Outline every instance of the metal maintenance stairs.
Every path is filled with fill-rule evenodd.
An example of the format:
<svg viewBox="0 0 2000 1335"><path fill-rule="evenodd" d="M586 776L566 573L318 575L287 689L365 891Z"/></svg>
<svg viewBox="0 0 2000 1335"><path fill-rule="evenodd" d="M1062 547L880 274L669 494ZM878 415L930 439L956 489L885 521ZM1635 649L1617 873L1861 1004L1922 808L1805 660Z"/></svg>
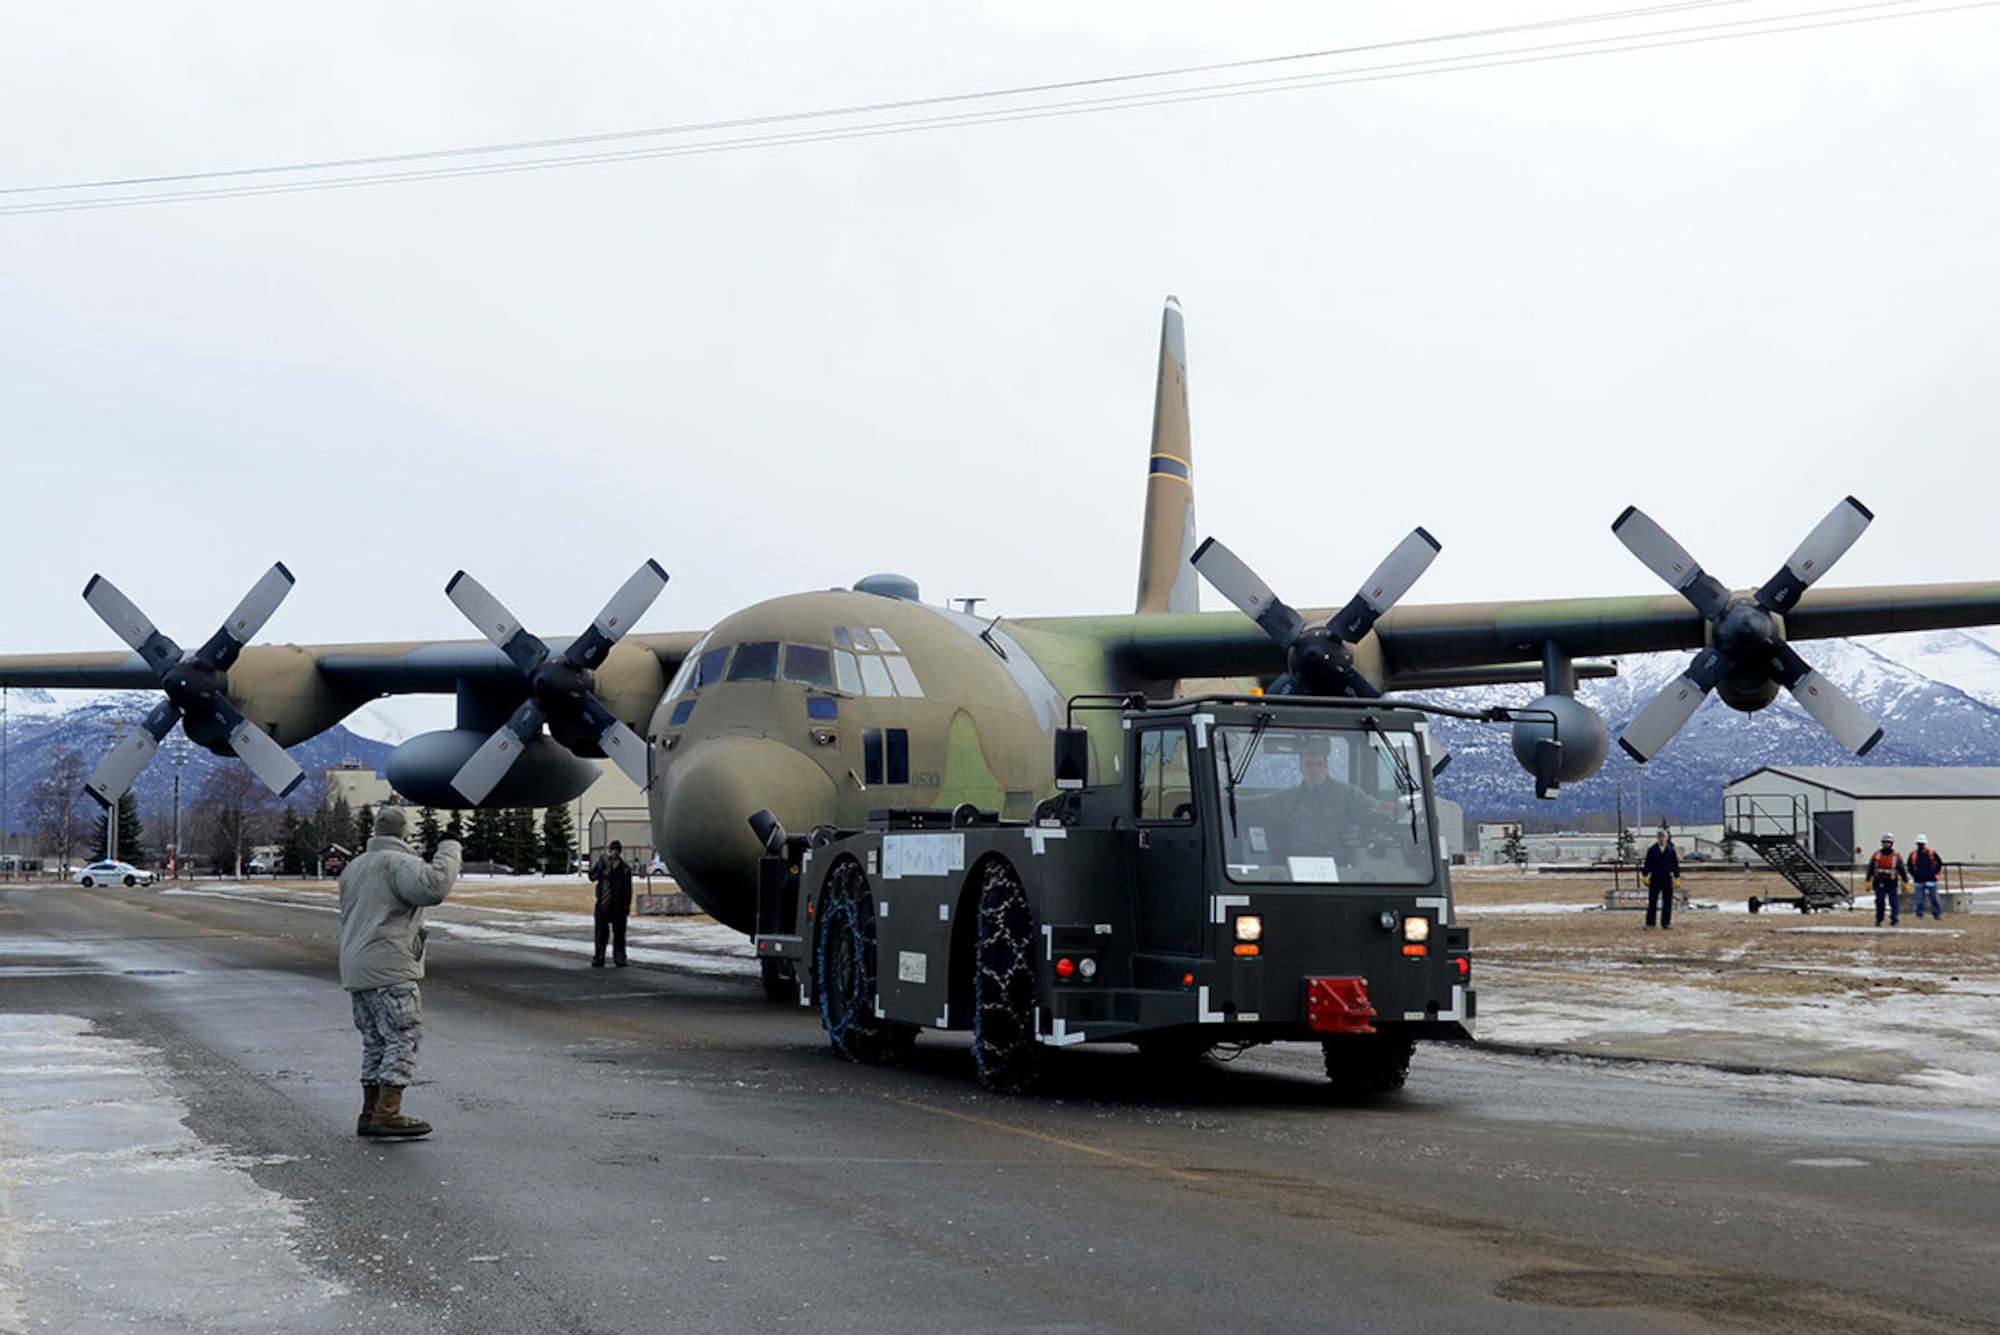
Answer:
<svg viewBox="0 0 2000 1335"><path fill-rule="evenodd" d="M1853 892L1831 871L1811 855L1793 834L1729 830L1725 836L1753 847L1766 862L1801 893L1794 899L1750 899L1750 911L1755 914L1764 905L1787 904L1797 907L1801 912L1827 911L1839 906L1852 907Z"/></svg>

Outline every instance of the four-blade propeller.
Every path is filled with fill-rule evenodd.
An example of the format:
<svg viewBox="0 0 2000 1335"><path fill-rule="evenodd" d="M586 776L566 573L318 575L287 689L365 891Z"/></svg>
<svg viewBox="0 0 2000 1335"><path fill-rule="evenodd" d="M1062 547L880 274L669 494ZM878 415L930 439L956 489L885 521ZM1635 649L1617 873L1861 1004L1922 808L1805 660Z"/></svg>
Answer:
<svg viewBox="0 0 2000 1335"><path fill-rule="evenodd" d="M1286 652L1288 670L1270 687L1272 693L1375 698L1383 692L1355 667L1350 647L1363 639L1386 611L1408 591L1436 557L1441 545L1421 526L1405 538L1363 584L1360 590L1324 627L1309 627L1302 616L1279 598L1253 570L1218 540L1209 537L1195 550L1190 561L1207 581L1254 621Z"/></svg>
<svg viewBox="0 0 2000 1335"><path fill-rule="evenodd" d="M665 570L649 558L613 596L592 624L559 654L554 654L475 579L461 569L446 586L447 596L512 662L527 681L530 696L459 769L452 786L474 807L484 800L510 769L547 720L590 735L608 757L643 790L649 783L644 741L596 698L594 670L628 629L648 609L669 580Z"/></svg>
<svg viewBox="0 0 2000 1335"><path fill-rule="evenodd" d="M228 669L289 593L295 577L279 562L258 581L216 632L200 649L188 654L155 627L149 618L105 577L94 575L82 593L87 604L150 666L166 696L134 731L126 735L85 782L86 791L107 808L118 802L177 723L185 722L189 737L209 744L222 738L263 783L282 798L303 780L303 771L267 733L244 718L226 697Z"/></svg>
<svg viewBox="0 0 2000 1335"><path fill-rule="evenodd" d="M1781 686L1844 747L1858 755L1866 754L1883 737L1881 728L1832 682L1810 667L1784 639L1779 619L1855 542L1874 517L1855 497L1847 496L1812 531L1779 571L1751 596L1733 595L1655 522L1631 506L1612 525L1613 532L1639 559L1682 595L1710 625L1709 642L1683 674L1665 687L1620 734L1619 745L1641 763L1649 760L1686 723L1711 690L1726 682L1751 688Z"/></svg>

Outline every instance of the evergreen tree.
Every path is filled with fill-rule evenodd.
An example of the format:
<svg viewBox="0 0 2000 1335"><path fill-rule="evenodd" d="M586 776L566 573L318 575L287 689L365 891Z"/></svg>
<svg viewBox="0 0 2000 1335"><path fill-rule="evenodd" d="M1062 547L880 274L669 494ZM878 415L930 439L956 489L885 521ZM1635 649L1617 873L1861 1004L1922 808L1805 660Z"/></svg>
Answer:
<svg viewBox="0 0 2000 1335"><path fill-rule="evenodd" d="M542 814L541 831L545 871L566 872L572 867L576 854L574 829L567 804L548 807Z"/></svg>
<svg viewBox="0 0 2000 1335"><path fill-rule="evenodd" d="M354 824L353 814L343 793L335 798L324 823L325 836L322 842L326 844L337 843L358 855L362 846L351 843Z"/></svg>
<svg viewBox="0 0 2000 1335"><path fill-rule="evenodd" d="M355 815L352 836L351 846L357 854L364 850L373 833L374 813L372 806L364 802Z"/></svg>
<svg viewBox="0 0 2000 1335"><path fill-rule="evenodd" d="M278 839L280 846L278 868L281 873L288 876L304 876L316 866L316 852L312 846L312 834L309 823L302 821L293 806L288 803L280 814Z"/></svg>
<svg viewBox="0 0 2000 1335"><path fill-rule="evenodd" d="M500 852L497 860L518 871L532 871L538 869L540 857L540 842L531 810L511 807L501 814Z"/></svg>
<svg viewBox="0 0 2000 1335"><path fill-rule="evenodd" d="M416 831L416 841L419 846L419 852L427 859L434 855L439 844L444 836L435 809L429 806L424 806L419 809Z"/></svg>
<svg viewBox="0 0 2000 1335"><path fill-rule="evenodd" d="M116 858L136 866L145 866L150 856L144 841L144 827L139 817L135 791L128 790L117 802L117 841ZM107 838L109 830L108 812L100 815L94 823L93 839L94 859L101 860L113 855L108 851Z"/></svg>
<svg viewBox="0 0 2000 1335"><path fill-rule="evenodd" d="M473 811L469 829L465 839L464 854L466 862L491 862L496 860L501 831L499 812L489 808L478 808Z"/></svg>

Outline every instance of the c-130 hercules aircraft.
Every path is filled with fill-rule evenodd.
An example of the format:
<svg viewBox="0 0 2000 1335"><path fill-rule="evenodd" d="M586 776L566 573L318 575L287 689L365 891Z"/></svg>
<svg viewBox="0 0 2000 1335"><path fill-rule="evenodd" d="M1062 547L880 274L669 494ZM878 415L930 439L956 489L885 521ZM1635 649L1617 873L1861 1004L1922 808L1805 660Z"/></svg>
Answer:
<svg viewBox="0 0 2000 1335"><path fill-rule="evenodd" d="M1767 706L1782 685L1848 749L1864 753L1881 735L1873 722L1792 648L1791 641L2000 623L2000 584L1985 582L1827 590L1812 587L1873 518L1856 499L1844 499L1761 589L1733 594L1642 512L1628 508L1613 531L1674 592L1649 596L1394 607L1440 549L1422 528L1409 535L1339 610L1293 610L1220 542L1195 543L1183 314L1172 297L1164 310L1136 607L1130 615L985 619L919 601L915 583L897 575L871 575L851 588L782 596L735 612L705 632L629 633L668 581L649 559L574 640L541 641L464 571L445 590L486 640L298 646L250 643L293 585L289 571L275 565L201 649L184 652L107 580L93 576L84 596L133 652L0 656L0 684L49 688L160 689L165 698L87 782L99 802L115 803L175 724L212 752L239 755L274 792L287 793L302 776L285 751L383 694L454 693L457 727L412 738L391 753L386 774L405 801L439 807L549 807L580 796L606 756L647 790L654 843L683 891L720 922L749 933L755 923L761 843L748 818L767 810L788 830L860 826L871 809L973 806L1025 818L1055 787L1050 739L1074 696L1177 693L1190 681L1263 679L1274 692L1342 697L1540 680L1544 692L1514 725L1514 752L1541 785L1585 779L1602 765L1610 740L1603 720L1574 697L1577 678L1611 670L1579 659L1682 649L1698 651L1689 668L1641 713L1619 740L1641 762L1658 751L1711 691L1746 713ZM1115 720L1093 714L1092 771L1120 755ZM1210 580L1240 611L1198 611L1197 576Z"/></svg>

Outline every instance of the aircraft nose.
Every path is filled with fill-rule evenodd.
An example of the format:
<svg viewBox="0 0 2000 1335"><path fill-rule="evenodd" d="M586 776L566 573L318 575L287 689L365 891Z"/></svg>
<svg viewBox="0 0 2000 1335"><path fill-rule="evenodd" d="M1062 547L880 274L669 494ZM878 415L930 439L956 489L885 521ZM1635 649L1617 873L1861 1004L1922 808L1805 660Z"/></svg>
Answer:
<svg viewBox="0 0 2000 1335"><path fill-rule="evenodd" d="M800 751L765 737L737 736L706 739L672 761L664 777L662 854L681 889L720 922L745 933L754 931L761 846L749 826L748 817L767 807L790 832L802 832L835 817L835 787L823 770Z"/></svg>

